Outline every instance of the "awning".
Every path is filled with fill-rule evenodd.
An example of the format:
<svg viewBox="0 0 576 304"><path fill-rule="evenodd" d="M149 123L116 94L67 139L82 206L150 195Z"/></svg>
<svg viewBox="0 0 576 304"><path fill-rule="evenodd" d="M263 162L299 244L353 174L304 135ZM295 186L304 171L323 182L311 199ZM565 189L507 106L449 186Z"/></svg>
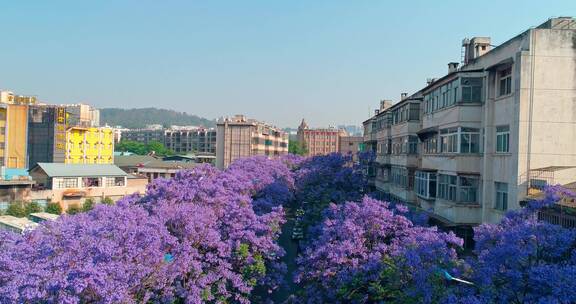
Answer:
<svg viewBox="0 0 576 304"><path fill-rule="evenodd" d="M86 193L85 191L77 190L68 190L63 193L63 197L82 197L86 195Z"/></svg>
<svg viewBox="0 0 576 304"><path fill-rule="evenodd" d="M439 130L438 127L431 127L423 129L422 129L417 132L417 134L420 140L423 141L428 138L438 133Z"/></svg>

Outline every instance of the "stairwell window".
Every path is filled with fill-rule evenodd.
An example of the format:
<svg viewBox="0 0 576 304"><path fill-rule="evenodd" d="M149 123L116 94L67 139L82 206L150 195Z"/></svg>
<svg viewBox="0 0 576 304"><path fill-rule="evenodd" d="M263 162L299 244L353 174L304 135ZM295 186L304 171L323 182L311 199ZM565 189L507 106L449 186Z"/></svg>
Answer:
<svg viewBox="0 0 576 304"><path fill-rule="evenodd" d="M494 208L498 210L506 211L508 208L508 185L507 183L495 182L495 204Z"/></svg>
<svg viewBox="0 0 576 304"><path fill-rule="evenodd" d="M499 96L504 96L510 94L511 94L511 81L512 77L511 73L512 69L513 68L509 67L505 69L498 72L499 86Z"/></svg>
<svg viewBox="0 0 576 304"><path fill-rule="evenodd" d="M507 125L505 126L497 126L496 129L496 152L499 153L508 153L509 151L509 139L510 135L509 126Z"/></svg>

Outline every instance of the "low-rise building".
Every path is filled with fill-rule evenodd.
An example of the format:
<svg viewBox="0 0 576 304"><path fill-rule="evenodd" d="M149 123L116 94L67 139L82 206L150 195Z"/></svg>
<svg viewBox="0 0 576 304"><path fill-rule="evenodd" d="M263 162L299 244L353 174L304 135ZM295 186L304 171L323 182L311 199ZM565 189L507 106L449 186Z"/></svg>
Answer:
<svg viewBox="0 0 576 304"><path fill-rule="evenodd" d="M55 214L44 212L39 212L35 213L31 213L29 216L29 219L34 222L37 223L41 223L47 221L53 221L58 219L59 217L60 216Z"/></svg>
<svg viewBox="0 0 576 304"><path fill-rule="evenodd" d="M189 161L165 160L157 159L156 157L150 156L131 155L129 156L117 156L115 160L115 164L124 171L133 175L145 177L150 182L157 178L170 178L174 177L176 173L182 170L191 169L198 165L197 163Z"/></svg>
<svg viewBox="0 0 576 304"><path fill-rule="evenodd" d="M30 193L30 200L45 200L55 202L59 202L65 211L70 205L82 205L86 198L91 198L97 202L106 197L117 199L129 194L138 193L144 194L147 183L146 179L130 175L114 165L110 164L73 164L51 163L39 163L30 170L30 174L36 183L34 190Z"/></svg>
<svg viewBox="0 0 576 304"><path fill-rule="evenodd" d="M38 226L38 224L32 221L27 218L20 218L8 215L0 216L0 229L11 231L17 233L22 233L28 230L32 230Z"/></svg>
<svg viewBox="0 0 576 304"><path fill-rule="evenodd" d="M233 117L220 119L217 124L216 163L217 168L226 168L235 160L241 158L258 155L264 155L272 157L288 154L288 134L284 131L278 128L253 119L248 119L242 115L237 115Z"/></svg>

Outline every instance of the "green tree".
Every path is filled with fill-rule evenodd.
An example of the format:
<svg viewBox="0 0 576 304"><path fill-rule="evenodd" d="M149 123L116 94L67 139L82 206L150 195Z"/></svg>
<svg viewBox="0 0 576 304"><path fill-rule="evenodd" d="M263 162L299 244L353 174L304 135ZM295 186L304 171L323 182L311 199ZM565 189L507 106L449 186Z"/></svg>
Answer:
<svg viewBox="0 0 576 304"><path fill-rule="evenodd" d="M48 213L59 215L62 213L62 208L59 203L53 202L51 202L47 204L46 209L45 211Z"/></svg>
<svg viewBox="0 0 576 304"><path fill-rule="evenodd" d="M114 203L114 201L109 197L105 197L102 199L102 203L108 205L113 205Z"/></svg>
<svg viewBox="0 0 576 304"><path fill-rule="evenodd" d="M119 142L119 143L115 145L115 150L118 152L130 152L139 155L143 155L147 154L147 149L145 144L139 142L133 141L124 140Z"/></svg>
<svg viewBox="0 0 576 304"><path fill-rule="evenodd" d="M299 155L304 155L308 153L305 143L301 143L298 141L289 141L289 153Z"/></svg>
<svg viewBox="0 0 576 304"><path fill-rule="evenodd" d="M32 213L36 213L44 211L43 210L43 209L37 202L33 201L31 202L30 202L25 205L25 209L26 215L28 215Z"/></svg>
<svg viewBox="0 0 576 304"><path fill-rule="evenodd" d="M117 152L130 152L139 155L145 155L154 152L156 155L161 156L173 155L174 153L173 151L165 147L163 143L156 141L152 141L147 144L142 143L134 141L122 141L114 146Z"/></svg>
<svg viewBox="0 0 576 304"><path fill-rule="evenodd" d="M69 206L67 210L67 214L72 215L77 214L83 211L80 207L76 205L71 205L73 206Z"/></svg>
<svg viewBox="0 0 576 304"><path fill-rule="evenodd" d="M12 202L7 209L5 214L17 217L24 217L28 214L26 214L26 210L22 202Z"/></svg>
<svg viewBox="0 0 576 304"><path fill-rule="evenodd" d="M95 204L94 200L91 198L87 198L84 202L83 206L82 207L82 211L85 212L92 210L94 208Z"/></svg>
<svg viewBox="0 0 576 304"><path fill-rule="evenodd" d="M155 141L150 141L146 146L147 153L154 152L156 155L161 156L173 155L175 153L169 149L166 148L161 142Z"/></svg>

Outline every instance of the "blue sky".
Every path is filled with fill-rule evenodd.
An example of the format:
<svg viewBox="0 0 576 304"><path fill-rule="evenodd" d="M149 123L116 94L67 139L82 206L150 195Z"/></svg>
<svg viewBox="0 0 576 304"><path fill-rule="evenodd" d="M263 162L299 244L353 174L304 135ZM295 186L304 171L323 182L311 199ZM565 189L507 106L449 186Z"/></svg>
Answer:
<svg viewBox="0 0 576 304"><path fill-rule="evenodd" d="M530 27L538 25L553 16L576 16L576 1L476 1L474 6L467 6L465 1L248 1L55 1L1 1L0 88L38 96L47 102L64 103L84 101L99 107L162 107L213 118L241 113L282 126L296 126L303 116L314 126L361 123L378 104L380 99L398 99L401 92L412 92L423 86L427 78L446 74L448 61L460 61L460 44L463 37L490 36L495 46Z"/></svg>

